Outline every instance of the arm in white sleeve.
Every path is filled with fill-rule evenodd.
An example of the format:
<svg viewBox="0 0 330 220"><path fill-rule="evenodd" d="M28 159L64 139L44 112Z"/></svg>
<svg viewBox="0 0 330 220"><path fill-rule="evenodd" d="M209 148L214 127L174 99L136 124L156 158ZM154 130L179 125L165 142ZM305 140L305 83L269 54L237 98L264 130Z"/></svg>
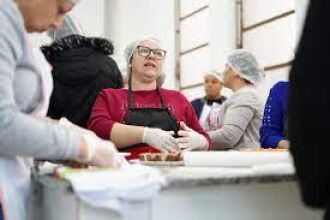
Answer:
<svg viewBox="0 0 330 220"><path fill-rule="evenodd" d="M24 48L24 32L19 30L15 23L2 14L0 16L0 94L0 155L15 155L29 156L37 158L58 159L73 159L77 157L81 138L79 132L63 127L49 123L43 120L38 119L20 111L15 101L14 94L24 93L24 91L14 91L13 87L15 75L19 61L26 53L22 52L27 48ZM36 80L32 76L30 80ZM29 83L29 79L24 83Z"/></svg>

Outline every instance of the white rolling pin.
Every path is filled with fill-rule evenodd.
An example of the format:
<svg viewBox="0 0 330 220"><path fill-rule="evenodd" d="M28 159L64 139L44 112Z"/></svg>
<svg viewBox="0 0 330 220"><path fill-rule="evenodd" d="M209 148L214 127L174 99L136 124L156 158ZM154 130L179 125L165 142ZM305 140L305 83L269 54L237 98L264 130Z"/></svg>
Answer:
<svg viewBox="0 0 330 220"><path fill-rule="evenodd" d="M184 165L192 167L249 167L261 165L274 164L280 164L287 163L292 164L292 159L290 154L288 151L280 152L269 152L237 151L223 151L221 152L210 151L206 152L188 152L184 153L183 157Z"/></svg>

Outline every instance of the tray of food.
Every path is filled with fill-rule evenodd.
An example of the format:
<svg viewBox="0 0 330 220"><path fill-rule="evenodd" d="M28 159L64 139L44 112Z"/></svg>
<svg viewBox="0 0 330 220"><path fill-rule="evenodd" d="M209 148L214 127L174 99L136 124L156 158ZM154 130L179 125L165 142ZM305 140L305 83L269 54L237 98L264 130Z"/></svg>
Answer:
<svg viewBox="0 0 330 220"><path fill-rule="evenodd" d="M183 161L180 153L143 153L139 155L139 159L138 160L130 161L132 162L139 163L144 165L153 166L184 166Z"/></svg>

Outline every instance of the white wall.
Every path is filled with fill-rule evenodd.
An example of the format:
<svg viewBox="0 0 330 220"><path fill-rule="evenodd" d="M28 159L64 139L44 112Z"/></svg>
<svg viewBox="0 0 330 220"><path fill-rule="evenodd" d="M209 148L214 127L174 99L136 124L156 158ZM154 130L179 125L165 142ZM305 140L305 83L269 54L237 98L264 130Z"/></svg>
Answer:
<svg viewBox="0 0 330 220"><path fill-rule="evenodd" d="M235 1L231 0L210 0L211 28L210 35L211 59L211 64L210 69L217 69L223 72L226 62L227 55L236 48L236 38L237 34L236 27L237 29L236 12L236 6ZM222 94L228 96L232 93L229 89L223 88L222 90Z"/></svg>
<svg viewBox="0 0 330 220"><path fill-rule="evenodd" d="M235 1L231 0L210 0L210 6L211 28L210 32L211 60L211 69L216 68L214 69L219 69L225 68L224 67L228 53L229 53L236 48L236 7Z"/></svg>
<svg viewBox="0 0 330 220"><path fill-rule="evenodd" d="M208 70L215 69L223 71L225 64L227 55L236 48L236 6L235 1L231 0L209 0L210 13L209 26L209 31L210 55L205 59L210 59ZM191 100L198 97L204 96L204 91L203 87L199 87L183 91L190 101ZM222 93L227 96L231 95L231 90L223 88ZM200 75L201 79L198 81L203 82L203 75Z"/></svg>
<svg viewBox="0 0 330 220"><path fill-rule="evenodd" d="M174 52L174 35L175 31L174 20L174 0L83 0L75 7L71 13L75 19L79 21L84 31L87 36L102 36L108 38L114 42L115 48L114 58L122 69L125 70L125 64L123 55L123 51L126 45L131 41L145 35L152 35L160 39L168 53L165 69L167 75L164 87L175 88L174 77L174 69L175 65ZM216 69L223 70L227 54L236 47L236 8L234 0L209 0L210 4L210 69ZM295 0L295 4L297 25L297 33L299 33L302 27L308 0ZM49 42L49 38L44 35L33 35L33 43L37 46ZM190 99L203 95L203 89L199 88L185 92ZM228 89L223 92L229 95Z"/></svg>
<svg viewBox="0 0 330 220"><path fill-rule="evenodd" d="M309 2L309 0L295 0L295 7L297 15L296 14L297 30L297 38L299 41L300 34L302 30L304 23Z"/></svg>
<svg viewBox="0 0 330 220"><path fill-rule="evenodd" d="M81 0L73 9L70 13L74 18L80 25L84 32L86 36L104 37L105 27L105 0ZM51 42L49 37L44 33L42 34L30 34L32 41L33 45L37 47Z"/></svg>
<svg viewBox="0 0 330 220"><path fill-rule="evenodd" d="M77 20L78 20L82 28L86 35L87 36L100 37L104 37L105 29L105 5L106 0L82 0L75 7L70 14Z"/></svg>
<svg viewBox="0 0 330 220"><path fill-rule="evenodd" d="M105 22L106 26L105 31L105 35L113 41L115 46L115 52L114 56L124 73L125 69L125 62L123 52L128 43L141 37L147 35L152 35L160 40L167 51L167 56L165 68L166 78L164 86L168 88L174 88L174 7L174 0L112 0L106 2L105 6L106 10L106 17Z"/></svg>
<svg viewBox="0 0 330 220"><path fill-rule="evenodd" d="M210 57L211 60L210 65L210 69L223 69L225 64L227 55L236 48L237 25L236 16L236 2L232 0L210 0ZM290 68L285 68L278 71L273 71L266 77L265 81L267 81L267 86L263 85L259 88L261 93L261 98L264 99L268 96L268 89L279 80L287 80L287 74ZM296 18L296 24L294 28L296 29L296 34L290 34L295 38L299 38L299 34L304 22L306 8L308 4L308 0L295 0ZM203 95L204 92L202 88L194 88L184 92L188 97L190 99ZM231 94L230 90L224 88L223 94L227 95ZM293 39L297 41L297 39Z"/></svg>

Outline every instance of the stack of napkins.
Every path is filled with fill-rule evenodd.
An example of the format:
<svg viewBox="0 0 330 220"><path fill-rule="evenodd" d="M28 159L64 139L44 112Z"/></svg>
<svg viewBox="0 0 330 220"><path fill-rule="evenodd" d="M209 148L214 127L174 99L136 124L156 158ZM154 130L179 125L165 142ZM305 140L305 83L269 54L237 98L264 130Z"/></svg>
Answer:
<svg viewBox="0 0 330 220"><path fill-rule="evenodd" d="M58 170L59 175L70 182L76 195L83 201L92 206L112 209L121 213L128 202L134 202L148 201L154 197L166 183L165 177L157 170L153 168L140 165L131 165L118 169L107 169L85 170L76 172L71 170L68 168L64 168Z"/></svg>

